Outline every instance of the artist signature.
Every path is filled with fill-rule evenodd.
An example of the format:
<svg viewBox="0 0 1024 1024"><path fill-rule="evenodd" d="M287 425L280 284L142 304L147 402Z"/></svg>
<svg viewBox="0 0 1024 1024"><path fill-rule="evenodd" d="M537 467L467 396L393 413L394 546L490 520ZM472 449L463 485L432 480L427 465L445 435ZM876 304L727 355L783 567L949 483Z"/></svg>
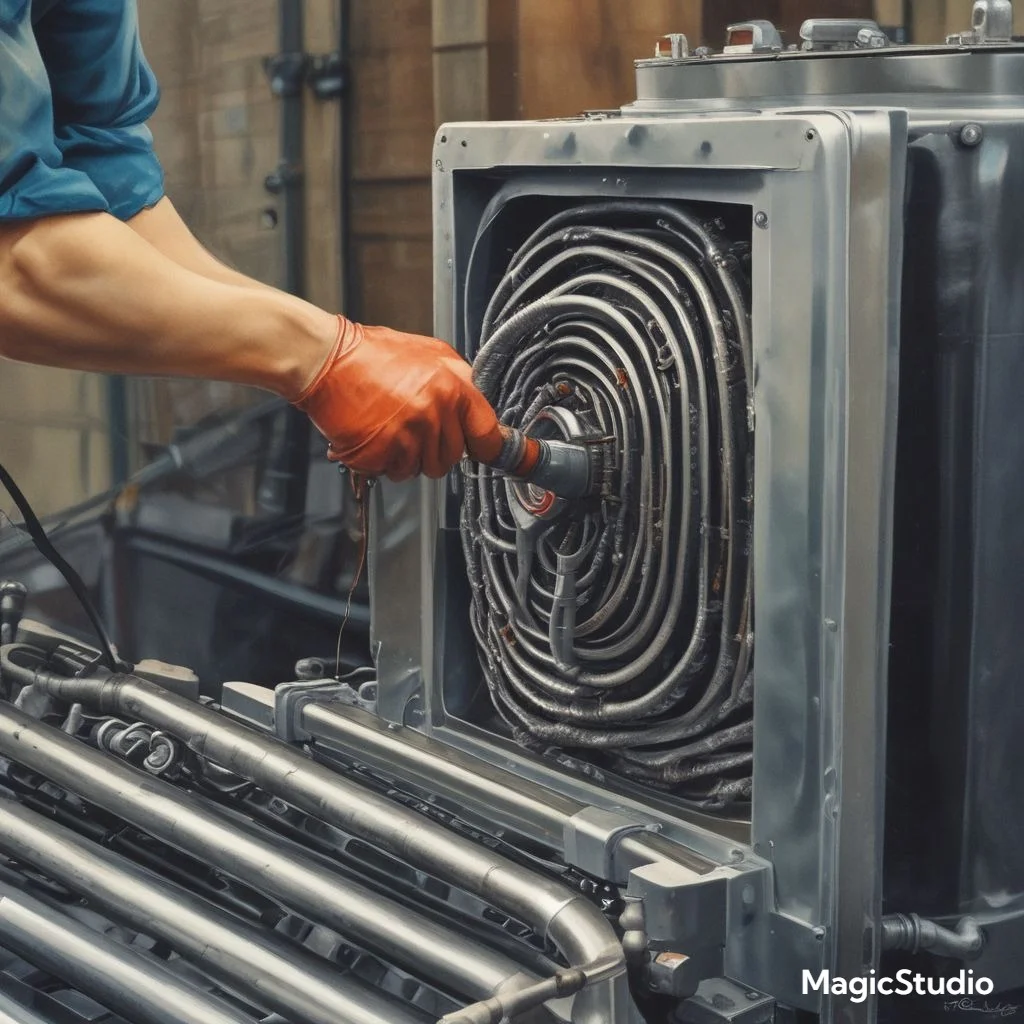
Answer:
<svg viewBox="0 0 1024 1024"><path fill-rule="evenodd" d="M1014 1005L1001 1003L992 1006L987 1002L980 1003L968 998L964 998L945 1002L944 1007L945 1011L974 1012L1002 1017L1016 1016L1020 1007Z"/></svg>

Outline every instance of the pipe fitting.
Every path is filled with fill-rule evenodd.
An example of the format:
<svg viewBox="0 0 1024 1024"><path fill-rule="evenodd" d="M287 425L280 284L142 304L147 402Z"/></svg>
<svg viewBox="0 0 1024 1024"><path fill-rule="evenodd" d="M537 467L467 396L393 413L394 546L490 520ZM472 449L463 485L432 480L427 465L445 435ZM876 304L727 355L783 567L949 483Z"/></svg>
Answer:
<svg viewBox="0 0 1024 1024"><path fill-rule="evenodd" d="M881 924L882 950L887 951L906 951L912 953L927 952L936 956L967 960L976 959L981 953L984 943L984 935L976 920L968 916L959 921L954 932L937 923L914 914L892 914L883 918Z"/></svg>
<svg viewBox="0 0 1024 1024"><path fill-rule="evenodd" d="M28 593L27 588L21 583L9 580L0 582L0 645L15 643L18 627L25 610Z"/></svg>

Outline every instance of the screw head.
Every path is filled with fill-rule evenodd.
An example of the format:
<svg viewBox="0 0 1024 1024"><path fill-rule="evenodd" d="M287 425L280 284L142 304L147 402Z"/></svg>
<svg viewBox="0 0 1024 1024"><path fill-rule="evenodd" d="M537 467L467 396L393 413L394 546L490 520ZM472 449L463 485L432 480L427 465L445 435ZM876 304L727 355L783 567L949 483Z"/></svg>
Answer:
<svg viewBox="0 0 1024 1024"><path fill-rule="evenodd" d="M766 229L769 224L769 218L766 212L760 211L755 214L754 222L757 227L761 229Z"/></svg>
<svg viewBox="0 0 1024 1024"><path fill-rule="evenodd" d="M961 130L959 136L961 144L969 148L973 148L977 146L982 142L984 135L981 125L974 123L966 124Z"/></svg>

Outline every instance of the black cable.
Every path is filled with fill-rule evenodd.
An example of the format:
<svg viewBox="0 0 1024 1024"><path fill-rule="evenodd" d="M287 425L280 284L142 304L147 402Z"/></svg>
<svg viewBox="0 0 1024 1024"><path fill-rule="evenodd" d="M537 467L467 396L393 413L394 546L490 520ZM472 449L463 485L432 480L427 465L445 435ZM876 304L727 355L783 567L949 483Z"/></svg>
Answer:
<svg viewBox="0 0 1024 1024"><path fill-rule="evenodd" d="M638 781L667 788L709 810L749 799L751 793L753 602L751 543L753 486L752 352L744 244L725 239L722 224L707 223L683 206L635 201L589 203L550 218L515 253L482 318L479 349L469 352L478 385L507 424L524 428L545 408L568 412L601 454L603 487L597 500L569 505L548 519L517 506L517 491L488 470L467 467L462 526L472 598L471 619L492 701L519 741L538 750L579 751L586 760ZM481 280L480 267L469 267L469 280Z"/></svg>
<svg viewBox="0 0 1024 1024"><path fill-rule="evenodd" d="M287 410L289 404L277 397L236 411L225 420L199 427L193 435L182 441L170 444L160 456L141 468L122 485L117 485L78 504L40 518L40 525L47 528L51 539L85 515L110 504L130 487L142 489L153 486L161 480L182 471L198 478L219 470L223 461L234 464L232 444L245 440L259 421ZM8 521L14 533L10 538L0 538L0 557L17 553L28 539L25 524Z"/></svg>
<svg viewBox="0 0 1024 1024"><path fill-rule="evenodd" d="M53 546L30 504L6 468L0 463L0 481L12 498L24 520L24 525L38 551L55 567L67 583L85 612L96 633L99 640L104 662L111 671L116 672L121 669L113 650L113 644L90 598L82 579Z"/></svg>

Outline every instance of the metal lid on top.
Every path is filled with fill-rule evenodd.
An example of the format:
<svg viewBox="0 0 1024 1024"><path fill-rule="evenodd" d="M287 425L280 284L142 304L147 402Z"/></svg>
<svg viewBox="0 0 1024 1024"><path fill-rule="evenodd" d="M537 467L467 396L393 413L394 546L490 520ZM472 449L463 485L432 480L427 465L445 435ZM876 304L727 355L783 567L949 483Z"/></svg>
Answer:
<svg viewBox="0 0 1024 1024"><path fill-rule="evenodd" d="M970 31L949 37L944 46L894 46L875 22L850 19L811 19L801 26L800 43L785 48L771 24L763 20L730 27L724 52L718 54L707 48L657 49L655 58L637 61L637 100L630 110L743 109L804 105L809 101L878 106L947 106L952 101L982 107L1021 107L1024 94L1024 42L1012 39L1013 12L1010 0L976 0Z"/></svg>

